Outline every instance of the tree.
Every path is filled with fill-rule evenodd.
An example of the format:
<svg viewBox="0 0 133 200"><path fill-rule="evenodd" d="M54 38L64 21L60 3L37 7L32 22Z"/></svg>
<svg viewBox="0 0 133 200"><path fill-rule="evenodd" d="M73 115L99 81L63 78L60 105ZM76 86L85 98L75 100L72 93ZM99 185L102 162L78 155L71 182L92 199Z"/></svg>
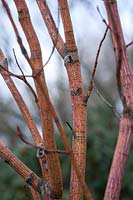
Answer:
<svg viewBox="0 0 133 200"><path fill-rule="evenodd" d="M102 16L98 7L98 11L102 19L106 26L106 30L100 43L96 57L95 64L89 84L87 94L85 94L81 72L81 68L76 44L67 0L58 0L64 30L65 42L63 40L56 26L46 1L36 0L40 12L48 30L54 46L63 60L68 75L70 90L73 122L73 126L72 128L68 121L67 123L73 134L73 140L72 149L69 143L66 134L54 108L49 97L47 86L45 79L44 68L42 60L42 54L38 38L31 21L28 8L25 1L14 0L18 13L19 21L23 30L30 48L30 56L29 56L22 40L7 3L3 0L1 1L6 11L16 35L17 40L22 53L32 70L32 76L29 76L34 80L36 91L35 91L28 82L26 76L19 65L18 66L22 73L22 75L17 75L8 69L8 62L3 53L0 49L0 58L1 74L10 90L28 126L34 141L34 144L29 143L24 137L19 126L17 128L17 132L20 138L26 143L37 149L37 155L41 168L43 176L42 180L30 169L23 163L0 141L0 156L28 182L34 200L35 199L39 199L39 194L43 195L43 199L62 199L62 189L63 191L61 169L58 154L64 154L68 156L71 162L71 171L70 190L69 199L83 199L83 195L88 199L93 199L92 195L85 181L86 152L87 138L87 103L94 86L94 80L98 59L102 45L109 29L111 34L116 58L116 73L117 87L123 106L123 113L120 122L119 135L109 176L104 198L106 200L119 198L125 167L130 148L132 127L133 123L132 115L133 109L133 77L131 67L127 55L125 42L124 40L117 8L117 4L115 0L110 1L106 0L104 2L108 17L109 25ZM13 81L12 76L21 80L26 84L31 91L34 97L39 110L42 132L42 138L31 115L22 97ZM65 150L57 150L55 142L53 124L53 119L63 142Z"/></svg>

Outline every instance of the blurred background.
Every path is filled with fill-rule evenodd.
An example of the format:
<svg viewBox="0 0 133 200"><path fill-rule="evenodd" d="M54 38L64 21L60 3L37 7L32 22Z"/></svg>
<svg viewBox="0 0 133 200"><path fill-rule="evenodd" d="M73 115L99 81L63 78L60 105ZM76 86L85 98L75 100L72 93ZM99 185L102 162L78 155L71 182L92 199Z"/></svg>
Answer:
<svg viewBox="0 0 133 200"><path fill-rule="evenodd" d="M86 181L90 188L96 200L103 199L103 196L112 158L113 152L115 147L119 126L119 120L111 108L105 102L105 100L117 109L116 110L121 116L122 106L117 92L115 76L115 59L111 39L109 31L101 50L94 82L97 90L93 90L88 103L88 130L87 153ZM96 8L98 6L104 18L107 19L103 1L101 0L69 0L70 11L74 30L75 37L78 48L85 91L87 91L88 83L90 79L94 64L97 50L106 28ZM20 126L25 136L29 141L33 142L26 124L11 94L1 76L0 77L0 139L25 163L34 171L41 176L39 165L36 156L36 150L26 146L16 135L16 125ZM44 69L50 96L71 143L71 132L69 128L66 124L68 121L72 126L72 121L71 104L68 80L66 71L61 58L55 50L50 60ZM28 65L22 55L18 45L10 22L0 2L0 25L1 29L0 34L0 46L8 59L10 70L17 74L21 74L16 64L13 54L13 48L15 51L17 59L21 67L26 75L31 75L31 71ZM23 179L18 175L0 159L0 198L3 200L20 200L25 199L25 188ZM43 63L45 64L51 53L53 46L47 30L40 14L35 0L26 0L33 23L41 45L43 56ZM130 0L124 1L118 0L118 7L122 25L125 40L126 44L132 41L133 37L132 20L133 22L133 2ZM133 150L133 145L132 145L123 183L123 187L120 198L122 200L131 200L133 195L133 185L131 184L133 180L133 160L132 156ZM41 134L39 115L33 96L27 87L19 80L13 78L14 82L21 93L34 119ZM69 187L70 167L69 159L65 155L60 155L64 185L63 200L67 200ZM62 23L59 17L58 4L58 0L47 0L48 4L53 15L56 23L63 38L64 38ZM16 8L12 0L7 1L24 43L29 53L29 48L24 34L18 21ZM131 66L133 66L133 46L129 46L127 50ZM63 148L62 142L55 127L55 136L57 143L59 149ZM34 89L33 80L27 79ZM27 191L29 195L29 199L31 199L29 190Z"/></svg>

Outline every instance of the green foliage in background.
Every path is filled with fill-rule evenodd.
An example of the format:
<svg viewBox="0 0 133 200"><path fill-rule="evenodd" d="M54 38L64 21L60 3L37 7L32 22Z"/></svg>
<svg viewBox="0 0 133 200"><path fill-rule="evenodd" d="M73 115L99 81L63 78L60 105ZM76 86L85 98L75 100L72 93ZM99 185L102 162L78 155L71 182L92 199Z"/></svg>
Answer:
<svg viewBox="0 0 133 200"><path fill-rule="evenodd" d="M88 133L87 156L86 181L90 188L94 196L95 200L99 200L103 199L104 192L107 179L109 171L113 153L118 133L118 128L119 121L111 110L105 106L100 105L95 108L90 108L88 112ZM25 198L24 187L24 183L23 179L12 170L7 164L0 160L0 200L24 200ZM34 171L41 177L41 174L37 159L36 158L36 151L32 148L26 146L22 146L18 145L17 148L14 148L14 153L25 163ZM133 165L133 161L131 153L126 168L123 186L120 199L123 200L131 200L133 195L133 185L131 184L133 179L133 170L132 172ZM70 171L70 163L68 157L65 155L60 155L64 184L63 200L67 200L68 196ZM58 134L56 134L57 145L60 150L64 148L60 138ZM71 132L69 128L66 128L66 133L67 131L69 142L71 139ZM29 199L32 199L29 191L28 189Z"/></svg>

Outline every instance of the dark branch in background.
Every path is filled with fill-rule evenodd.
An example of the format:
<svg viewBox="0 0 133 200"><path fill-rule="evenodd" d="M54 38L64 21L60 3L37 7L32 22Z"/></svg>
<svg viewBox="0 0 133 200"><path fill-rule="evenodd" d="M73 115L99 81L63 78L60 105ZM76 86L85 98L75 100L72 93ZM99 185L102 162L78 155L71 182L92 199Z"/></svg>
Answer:
<svg viewBox="0 0 133 200"><path fill-rule="evenodd" d="M105 104L110 108L111 108L115 115L120 121L121 117L117 111L116 110L115 106L113 106L110 102L105 99L105 98L101 93L95 86L93 83L93 87L96 93Z"/></svg>
<svg viewBox="0 0 133 200"><path fill-rule="evenodd" d="M51 153L67 154L69 154L72 152L67 152L64 150L57 150L47 149L42 146L42 144L38 145L34 144L36 143L31 143L25 139L20 128L19 127L18 125L17 128L17 134L20 139L26 144L35 148L38 149L44 150L44 151L46 154Z"/></svg>
<svg viewBox="0 0 133 200"><path fill-rule="evenodd" d="M93 83L95 75L98 62L98 60L100 53L102 45L106 37L108 31L108 27L107 27L104 34L102 39L99 45L98 50L96 56L95 62L94 65L93 70L89 84L88 91L87 92L87 96L85 100L86 104L88 100L93 89Z"/></svg>

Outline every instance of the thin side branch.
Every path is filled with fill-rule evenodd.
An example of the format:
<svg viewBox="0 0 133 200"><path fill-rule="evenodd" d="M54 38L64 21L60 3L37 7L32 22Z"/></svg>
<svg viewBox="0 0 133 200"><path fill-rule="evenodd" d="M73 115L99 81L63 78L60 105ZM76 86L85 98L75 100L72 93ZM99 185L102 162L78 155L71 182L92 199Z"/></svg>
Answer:
<svg viewBox="0 0 133 200"><path fill-rule="evenodd" d="M133 39L131 42L126 45L126 49L127 48L133 44Z"/></svg>
<svg viewBox="0 0 133 200"><path fill-rule="evenodd" d="M26 76L25 76L23 71L21 67L20 66L15 53L15 51L13 48L13 52L16 63L18 67L22 74L22 76L17 77L19 76L16 77L16 74L15 76L16 78L21 78L20 77L22 78L21 81L22 79L30 90L34 97L36 103L38 103L38 98L34 90L27 80L26 81ZM10 72L9 73L10 75Z"/></svg>
<svg viewBox="0 0 133 200"><path fill-rule="evenodd" d="M24 143L37 149L44 150L45 155L46 154L51 153L66 154L67 155L71 153L72 152L67 152L63 150L57 150L47 149L43 147L43 144L38 145L30 143L30 142L25 139L20 128L19 127L18 125L17 127L17 134L19 137Z"/></svg>
<svg viewBox="0 0 133 200"><path fill-rule="evenodd" d="M105 99L105 98L101 93L96 87L96 85L95 87L93 83L93 87L96 93L105 104L110 108L111 108L115 115L120 121L121 117L117 111L116 110L115 106L113 106L110 102Z"/></svg>
<svg viewBox="0 0 133 200"><path fill-rule="evenodd" d="M86 104L90 96L93 89L93 83L96 71L97 65L98 65L98 61L101 49L103 43L106 37L108 31L108 27L107 27L104 34L102 39L99 45L97 52L95 61L92 74L91 77L88 88L87 96L86 96L85 100Z"/></svg>

